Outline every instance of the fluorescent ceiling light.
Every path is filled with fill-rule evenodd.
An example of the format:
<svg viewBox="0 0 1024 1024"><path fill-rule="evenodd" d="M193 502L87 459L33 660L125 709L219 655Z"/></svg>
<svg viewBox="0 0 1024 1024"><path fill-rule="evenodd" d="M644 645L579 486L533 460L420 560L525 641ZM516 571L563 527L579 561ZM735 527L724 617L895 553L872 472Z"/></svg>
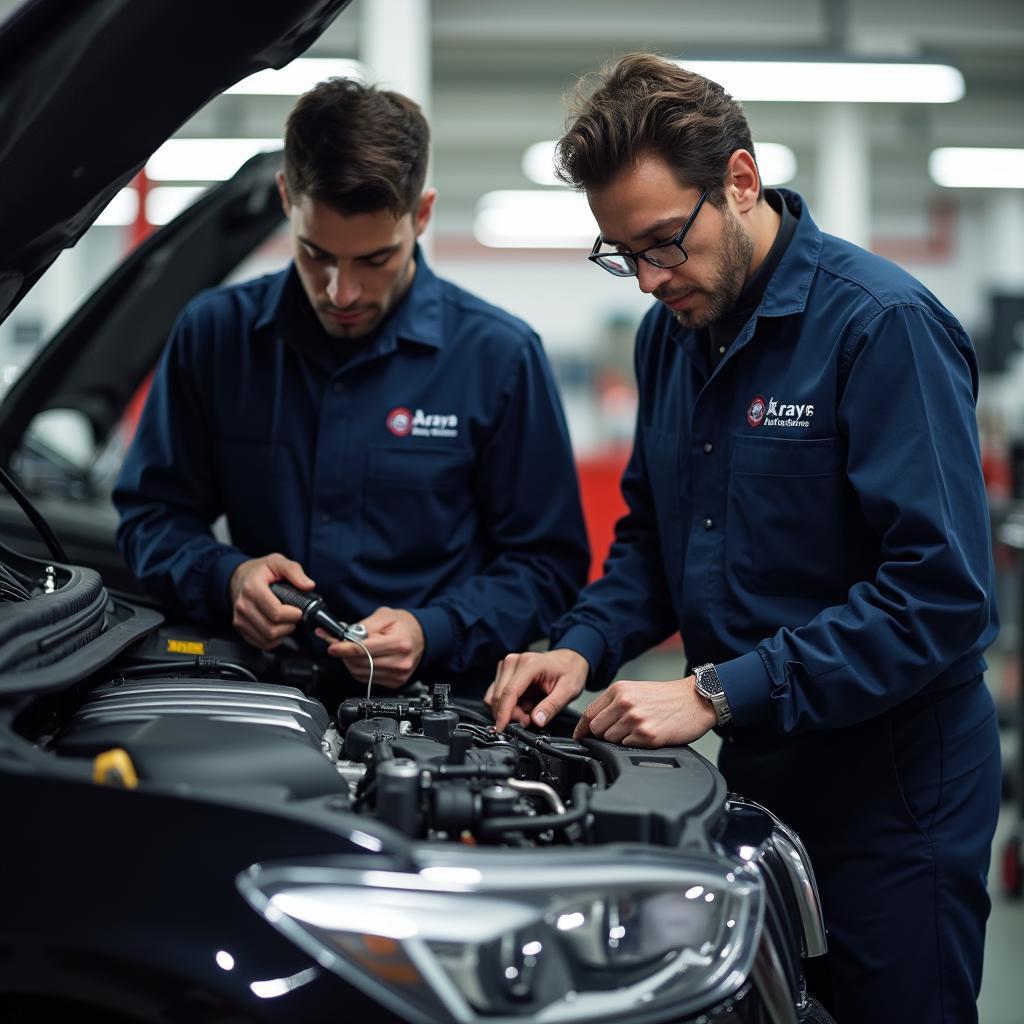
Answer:
<svg viewBox="0 0 1024 1024"><path fill-rule="evenodd" d="M762 181L762 185L770 187L787 183L795 177L797 170L797 162L795 154L791 148L781 143L761 142L754 142L756 158Z"/></svg>
<svg viewBox="0 0 1024 1024"><path fill-rule="evenodd" d="M147 194L146 205L147 220L150 224L159 225L167 223L179 214L205 191L204 186L162 186L151 189ZM132 186L127 186L119 191L100 215L94 222L94 226L129 226L136 220L138 210L138 191Z"/></svg>
<svg viewBox="0 0 1024 1024"><path fill-rule="evenodd" d="M336 58L297 58L281 69L265 69L246 78L226 90L224 94L275 95L299 96L320 82L332 77L354 78L366 81L365 67L359 61Z"/></svg>
<svg viewBox="0 0 1024 1024"><path fill-rule="evenodd" d="M491 247L548 248L575 248L591 246L599 230L585 197L581 194L566 189L555 191L533 190L506 190L487 193L478 202L473 234L481 244Z"/></svg>
<svg viewBox="0 0 1024 1024"><path fill-rule="evenodd" d="M555 175L554 167L556 140L547 140L531 144L524 152L521 163L522 170L525 176L539 185L559 186L565 186Z"/></svg>
<svg viewBox="0 0 1024 1024"><path fill-rule="evenodd" d="M928 163L930 177L939 185L949 187L1017 189L1024 188L1024 149L992 148L966 148L950 147L936 149L930 154Z"/></svg>
<svg viewBox="0 0 1024 1024"><path fill-rule="evenodd" d="M950 65L915 63L777 61L680 61L676 64L719 83L735 98L742 101L885 103L950 103L961 99L964 94L964 81L961 72Z"/></svg>
<svg viewBox="0 0 1024 1024"><path fill-rule="evenodd" d="M171 139L164 143L151 157L146 166L146 174L155 181L216 181L229 179L252 155L281 148L281 139L215 138L197 139Z"/></svg>
<svg viewBox="0 0 1024 1024"><path fill-rule="evenodd" d="M187 207L193 203L205 190L205 186L159 186L148 192L146 200L147 221L154 225L163 225L172 220Z"/></svg>
<svg viewBox="0 0 1024 1024"><path fill-rule="evenodd" d="M94 226L125 226L135 222L138 210L138 192L132 187L126 187L121 189L93 222Z"/></svg>
<svg viewBox="0 0 1024 1024"><path fill-rule="evenodd" d="M779 143L756 142L755 150L763 184L769 186L780 185L792 180L796 173L797 163L795 155L789 147ZM555 186L563 185L554 174L555 140L546 140L529 146L522 157L522 170L527 177L538 184Z"/></svg>

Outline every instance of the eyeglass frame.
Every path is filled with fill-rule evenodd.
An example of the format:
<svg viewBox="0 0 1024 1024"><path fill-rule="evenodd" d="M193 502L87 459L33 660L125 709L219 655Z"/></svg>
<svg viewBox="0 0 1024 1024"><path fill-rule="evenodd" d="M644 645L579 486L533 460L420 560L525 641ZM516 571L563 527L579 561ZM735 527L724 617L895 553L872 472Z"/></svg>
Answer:
<svg viewBox="0 0 1024 1024"><path fill-rule="evenodd" d="M602 254L598 251L603 242L602 235L599 234L587 259L593 262L602 269L616 277L637 277L639 273L639 260L641 259L658 269L674 269L688 261L688 254L682 244L700 210L708 196L708 189L704 188L689 216L671 241L652 244L642 250ZM656 263L646 254L652 250L666 248L672 245L679 250L682 257L679 263L668 266ZM632 274L620 274L599 262L614 255L632 262L633 270Z"/></svg>

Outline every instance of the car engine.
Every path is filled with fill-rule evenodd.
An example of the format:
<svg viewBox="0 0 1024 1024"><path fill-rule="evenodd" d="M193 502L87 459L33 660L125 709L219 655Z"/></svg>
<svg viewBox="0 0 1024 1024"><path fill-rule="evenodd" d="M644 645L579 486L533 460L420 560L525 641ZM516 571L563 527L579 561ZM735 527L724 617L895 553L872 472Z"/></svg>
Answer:
<svg viewBox="0 0 1024 1024"><path fill-rule="evenodd" d="M335 807L370 816L412 838L450 839L472 844L555 845L631 841L679 846L687 829L706 830L723 811L724 784L709 763L688 748L647 752L531 731L514 724L498 733L482 705L452 699L447 685L438 684L428 693L393 699L347 698L330 715L323 704L296 687L238 678L204 677L153 664L132 667L92 688L47 745L61 757L101 759L112 751L123 751L136 778L176 786L252 791L264 798L293 801L331 795Z"/></svg>

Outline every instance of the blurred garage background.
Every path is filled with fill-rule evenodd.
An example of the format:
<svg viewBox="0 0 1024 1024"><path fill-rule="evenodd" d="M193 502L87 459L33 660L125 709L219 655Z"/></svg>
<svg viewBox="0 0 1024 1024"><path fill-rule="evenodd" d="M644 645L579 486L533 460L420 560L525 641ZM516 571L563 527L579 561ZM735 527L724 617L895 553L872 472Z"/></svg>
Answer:
<svg viewBox="0 0 1024 1024"><path fill-rule="evenodd" d="M1005 0L739 0L727 5L665 0L624 3L613 0L521 0L513 4L464 0L365 0L347 9L306 55L281 72L260 74L212 101L155 154L134 187L120 194L79 244L64 254L0 329L0 394L83 299L133 247L212 184L230 176L250 154L277 147L284 118L296 94L330 74L358 74L408 93L425 105L435 135L431 181L441 193L428 245L437 271L530 321L539 330L558 376L580 469L597 570L620 506L616 482L628 452L635 408L631 366L632 335L648 302L631 281L616 281L583 260L597 231L584 200L551 178L551 142L560 135L576 77L631 49L651 49L683 61L717 62L700 69L745 101L765 181L801 191L820 226L895 260L930 287L963 322L975 340L984 374L978 411L992 507L1003 629L991 658L990 683L1002 717L1007 798L994 853L991 883L994 903L981 1004L983 1024L1020 1024L1024 999L1019 949L1024 948L1024 909L1019 898L1021 786L1020 597L1024 510L1024 3ZM629 678L675 678L682 670L678 639L622 671ZM231 275L243 278L284 265L289 247L278 234ZM71 460L96 458L92 439L79 439L58 418L40 426ZM827 62L810 84L779 65L789 57ZM0 19L17 5L15 0L0 0Z"/></svg>

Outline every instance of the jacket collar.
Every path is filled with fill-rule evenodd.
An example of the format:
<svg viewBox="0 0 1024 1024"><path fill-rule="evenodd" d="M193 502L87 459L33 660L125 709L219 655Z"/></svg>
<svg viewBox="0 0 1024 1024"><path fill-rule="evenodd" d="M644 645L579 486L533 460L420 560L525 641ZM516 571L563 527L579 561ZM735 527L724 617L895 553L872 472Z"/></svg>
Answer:
<svg viewBox="0 0 1024 1024"><path fill-rule="evenodd" d="M821 231L813 221L802 197L794 191L779 188L778 191L797 222L793 237L768 283L760 306L757 311L757 316L785 316L803 312L806 307L809 291L818 266L823 239Z"/></svg>
<svg viewBox="0 0 1024 1024"><path fill-rule="evenodd" d="M710 367L705 345L700 342L701 332L686 328L678 328L677 338L693 364L707 377L713 376L754 338L758 317L778 317L802 313L805 309L810 289L818 267L823 238L821 231L814 222L801 196L793 191L779 188L779 192L790 211L796 219L796 226L791 240L767 284L760 304L740 331L717 367Z"/></svg>

